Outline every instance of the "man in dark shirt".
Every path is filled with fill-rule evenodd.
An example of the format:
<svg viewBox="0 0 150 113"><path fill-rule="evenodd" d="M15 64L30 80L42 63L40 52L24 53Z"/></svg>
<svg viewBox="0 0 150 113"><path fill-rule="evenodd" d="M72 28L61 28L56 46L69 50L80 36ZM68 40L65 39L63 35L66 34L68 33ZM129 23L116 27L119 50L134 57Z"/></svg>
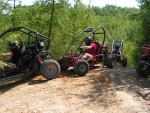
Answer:
<svg viewBox="0 0 150 113"><path fill-rule="evenodd" d="M9 44L10 50L12 54L11 62L17 65L17 66L21 65L20 62L23 56L25 51L24 43L22 40L19 45L18 41L11 41Z"/></svg>
<svg viewBox="0 0 150 113"><path fill-rule="evenodd" d="M9 45L9 49L11 53L8 54L12 56L10 60L12 61L10 62L4 63L6 64L2 66L4 67L0 68L0 72L1 74L6 72L6 73L11 71L17 68L17 64L19 56L18 53L18 42L17 41L13 41L9 42L9 43L8 47Z"/></svg>

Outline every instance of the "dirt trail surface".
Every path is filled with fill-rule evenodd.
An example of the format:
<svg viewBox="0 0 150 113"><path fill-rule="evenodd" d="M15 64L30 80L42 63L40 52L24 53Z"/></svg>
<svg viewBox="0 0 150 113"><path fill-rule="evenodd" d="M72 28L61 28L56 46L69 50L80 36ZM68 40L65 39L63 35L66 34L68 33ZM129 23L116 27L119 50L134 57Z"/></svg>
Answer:
<svg viewBox="0 0 150 113"><path fill-rule="evenodd" d="M65 73L59 78L53 80L47 81L40 76L38 76L27 82L3 88L0 89L1 94L0 95L0 113L150 113L150 78L144 79L146 78L139 78L136 73L134 69L117 68L112 70L104 68L98 67L89 72L86 76L82 77L75 77L72 71L69 71Z"/></svg>

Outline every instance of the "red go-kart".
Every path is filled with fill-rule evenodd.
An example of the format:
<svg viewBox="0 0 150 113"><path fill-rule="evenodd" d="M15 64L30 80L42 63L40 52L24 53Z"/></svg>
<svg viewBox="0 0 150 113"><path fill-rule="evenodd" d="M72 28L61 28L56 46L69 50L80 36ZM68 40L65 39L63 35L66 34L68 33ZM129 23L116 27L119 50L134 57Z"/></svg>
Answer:
<svg viewBox="0 0 150 113"><path fill-rule="evenodd" d="M150 44L143 44L142 47L142 54L140 60L138 62L137 69L136 69L139 76L146 77L149 75L150 75Z"/></svg>
<svg viewBox="0 0 150 113"><path fill-rule="evenodd" d="M100 26L95 29L91 28L88 28L79 33L78 35L73 38L65 53L62 58L58 61L61 67L61 70L65 71L66 70L70 67L73 67L76 74L80 76L82 76L86 74L90 69L90 67L91 67L103 61L105 54L107 54L108 48L105 44L105 40L106 34L105 29L102 27ZM81 55L85 54L81 49L81 48L84 44L84 38L81 39L80 37L86 37L88 36L92 36L95 44L97 45L97 53L92 58L87 60L83 60L81 57ZM98 39L101 37L103 38L102 42L101 43ZM72 52L73 51L75 52Z"/></svg>

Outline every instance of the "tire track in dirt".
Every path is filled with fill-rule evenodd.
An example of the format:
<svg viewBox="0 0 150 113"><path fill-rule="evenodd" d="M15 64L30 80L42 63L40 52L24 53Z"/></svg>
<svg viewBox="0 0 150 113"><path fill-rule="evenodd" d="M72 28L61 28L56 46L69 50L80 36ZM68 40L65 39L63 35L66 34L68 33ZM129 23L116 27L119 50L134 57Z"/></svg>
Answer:
<svg viewBox="0 0 150 113"><path fill-rule="evenodd" d="M137 86L141 88L145 87L150 89L150 85L142 85L143 82L140 82L140 79L137 79L137 74L136 76L135 70L131 69L117 68L112 70L99 67L101 68L92 69L86 76L82 77L76 77L71 70L65 73L59 78L53 80L47 81L40 76L35 77L34 79L23 84L19 84L14 87L4 89L0 89L0 91L4 91L0 95L0 113L128 113L138 113L136 112L145 113L149 113L150 109L150 104L149 100L146 100L141 97L135 92L131 90L131 86ZM146 83L149 81L145 79ZM73 76L67 76L71 74Z"/></svg>

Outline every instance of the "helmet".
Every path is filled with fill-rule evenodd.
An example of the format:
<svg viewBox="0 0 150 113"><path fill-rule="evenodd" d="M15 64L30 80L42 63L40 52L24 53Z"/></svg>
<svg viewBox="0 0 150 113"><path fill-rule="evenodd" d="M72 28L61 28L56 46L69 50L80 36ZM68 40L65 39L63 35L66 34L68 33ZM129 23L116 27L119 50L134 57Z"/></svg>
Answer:
<svg viewBox="0 0 150 113"><path fill-rule="evenodd" d="M86 45L90 45L93 41L93 39L89 36L87 36L84 40L86 44Z"/></svg>
<svg viewBox="0 0 150 113"><path fill-rule="evenodd" d="M18 41L10 41L9 44L9 46L11 50L14 49L18 48L18 43L19 45Z"/></svg>
<svg viewBox="0 0 150 113"><path fill-rule="evenodd" d="M40 41L38 43L38 47L39 49L43 49L44 47L44 42Z"/></svg>
<svg viewBox="0 0 150 113"><path fill-rule="evenodd" d="M119 44L115 44L115 49L118 50L120 49L120 45Z"/></svg>

